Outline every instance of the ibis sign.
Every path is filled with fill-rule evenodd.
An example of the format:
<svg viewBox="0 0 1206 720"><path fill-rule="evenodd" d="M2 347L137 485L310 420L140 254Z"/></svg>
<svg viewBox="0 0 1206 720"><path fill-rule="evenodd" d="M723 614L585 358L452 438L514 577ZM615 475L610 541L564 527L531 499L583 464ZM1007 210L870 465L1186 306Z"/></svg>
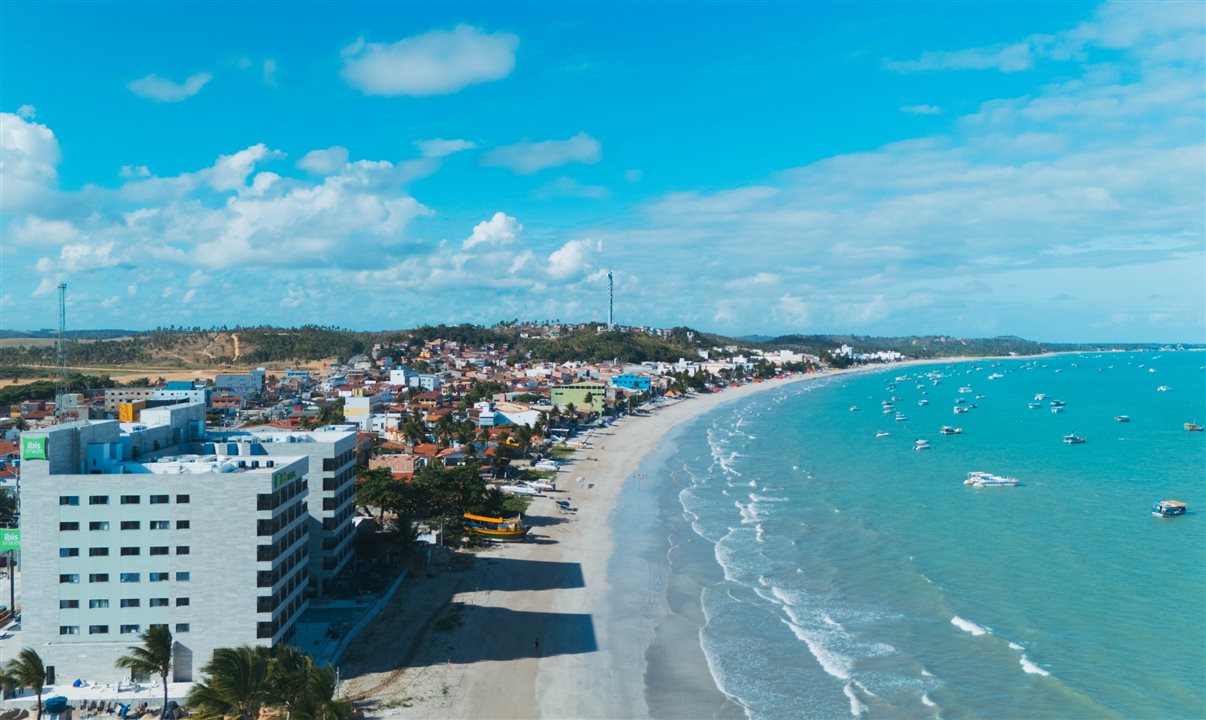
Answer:
<svg viewBox="0 0 1206 720"><path fill-rule="evenodd" d="M21 455L24 460L40 459L47 460L47 437L43 436L37 436L33 437L21 436Z"/></svg>

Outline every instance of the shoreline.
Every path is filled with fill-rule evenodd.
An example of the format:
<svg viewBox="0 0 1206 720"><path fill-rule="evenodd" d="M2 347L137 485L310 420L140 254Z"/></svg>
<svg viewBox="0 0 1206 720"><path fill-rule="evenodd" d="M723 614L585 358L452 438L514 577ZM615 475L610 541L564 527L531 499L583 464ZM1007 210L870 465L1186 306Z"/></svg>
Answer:
<svg viewBox="0 0 1206 720"><path fill-rule="evenodd" d="M722 405L800 383L928 365L1017 358L943 358L866 366L755 383L666 403L647 415L627 416L610 428L595 430L557 476L559 491L535 499L528 512L534 542L496 546L480 553L456 553L455 565L409 582L351 648L342 670L341 694L367 704L368 718L478 717L489 718L639 717L660 716L744 718L744 708L717 688L698 636L700 612L690 608L691 590L669 575L673 528L666 521L665 502L670 483L644 482L669 460L674 436ZM570 498L578 513L560 514L552 500ZM640 523L628 534L618 525L621 508L625 523ZM625 555L615 553L620 537L630 544Z"/></svg>

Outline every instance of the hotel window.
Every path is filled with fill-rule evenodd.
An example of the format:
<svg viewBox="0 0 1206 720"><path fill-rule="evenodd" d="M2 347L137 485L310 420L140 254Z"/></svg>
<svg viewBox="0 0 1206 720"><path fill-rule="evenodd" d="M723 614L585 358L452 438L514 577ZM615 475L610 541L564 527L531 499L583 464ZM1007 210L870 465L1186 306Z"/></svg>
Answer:
<svg viewBox="0 0 1206 720"><path fill-rule="evenodd" d="M89 575L89 583L102 583L109 582L109 574L105 573L93 573Z"/></svg>
<svg viewBox="0 0 1206 720"><path fill-rule="evenodd" d="M108 608L110 603L109 599L93 599L89 601L89 609L99 609Z"/></svg>
<svg viewBox="0 0 1206 720"><path fill-rule="evenodd" d="M178 494L176 497L176 502L179 504L188 504L190 501L190 496L186 494Z"/></svg>
<svg viewBox="0 0 1206 720"><path fill-rule="evenodd" d="M151 495L149 499L150 504L165 504L169 503L170 499L170 495Z"/></svg>
<svg viewBox="0 0 1206 720"><path fill-rule="evenodd" d="M125 625L120 625L120 634L138 634L140 631L140 626L136 624L129 624Z"/></svg>
<svg viewBox="0 0 1206 720"><path fill-rule="evenodd" d="M162 555L169 555L169 547L165 546L153 546L149 548L149 554L153 556Z"/></svg>
<svg viewBox="0 0 1206 720"><path fill-rule="evenodd" d="M64 547L59 550L60 558L69 557L79 557L79 548L72 548Z"/></svg>
<svg viewBox="0 0 1206 720"><path fill-rule="evenodd" d="M141 552L141 548L134 546L129 546L125 547L122 547L120 552L121 556L139 556Z"/></svg>
<svg viewBox="0 0 1206 720"><path fill-rule="evenodd" d="M176 526L177 530L184 529L190 529L190 520L178 520Z"/></svg>
<svg viewBox="0 0 1206 720"><path fill-rule="evenodd" d="M106 625L89 625L89 634L109 634L109 627Z"/></svg>
<svg viewBox="0 0 1206 720"><path fill-rule="evenodd" d="M140 582L140 573L121 573L120 578L120 582L125 583L135 583Z"/></svg>
<svg viewBox="0 0 1206 720"><path fill-rule="evenodd" d="M67 584L74 584L79 583L79 574L60 574L59 578L60 583Z"/></svg>
<svg viewBox="0 0 1206 720"><path fill-rule="evenodd" d="M190 546L176 546L176 555L186 555L190 554Z"/></svg>
<svg viewBox="0 0 1206 720"><path fill-rule="evenodd" d="M121 504L140 504L141 500L140 496L136 495L121 495Z"/></svg>
<svg viewBox="0 0 1206 720"><path fill-rule="evenodd" d="M79 531L79 522L60 522L60 531Z"/></svg>
<svg viewBox="0 0 1206 720"><path fill-rule="evenodd" d="M149 575L149 582L164 582L170 580L170 573L166 572L150 572Z"/></svg>
<svg viewBox="0 0 1206 720"><path fill-rule="evenodd" d="M140 521L122 521L120 524L120 530L139 530L141 526Z"/></svg>
<svg viewBox="0 0 1206 720"><path fill-rule="evenodd" d="M94 547L89 549L89 557L103 557L109 555L109 548L105 547Z"/></svg>
<svg viewBox="0 0 1206 720"><path fill-rule="evenodd" d="M149 522L149 529L154 530L166 530L170 529L170 521L164 520L159 521L153 520Z"/></svg>
<svg viewBox="0 0 1206 720"><path fill-rule="evenodd" d="M177 607L188 606L190 605L190 598L186 597L179 597L175 599L175 604Z"/></svg>
<svg viewBox="0 0 1206 720"><path fill-rule="evenodd" d="M189 624L185 623L177 623L175 626L175 633L186 633L190 631Z"/></svg>
<svg viewBox="0 0 1206 720"><path fill-rule="evenodd" d="M125 598L120 600L120 608L135 608L140 607L140 599L136 598Z"/></svg>
<svg viewBox="0 0 1206 720"><path fill-rule="evenodd" d="M60 600L60 609L79 609L79 600Z"/></svg>
<svg viewBox="0 0 1206 720"><path fill-rule="evenodd" d="M190 572L177 572L175 577L176 581L181 582L186 582L190 581Z"/></svg>
<svg viewBox="0 0 1206 720"><path fill-rule="evenodd" d="M169 603L168 598L151 598L149 601L149 607L168 607Z"/></svg>
<svg viewBox="0 0 1206 720"><path fill-rule="evenodd" d="M105 505L109 504L109 496L89 496L89 505Z"/></svg>
<svg viewBox="0 0 1206 720"><path fill-rule="evenodd" d="M79 626L60 626L59 631L60 635L79 635Z"/></svg>
<svg viewBox="0 0 1206 720"><path fill-rule="evenodd" d="M79 496L59 496L59 502L60 506L77 506L80 504L80 500Z"/></svg>
<svg viewBox="0 0 1206 720"><path fill-rule="evenodd" d="M93 521L89 523L89 531L106 531L110 529L110 523L107 521Z"/></svg>

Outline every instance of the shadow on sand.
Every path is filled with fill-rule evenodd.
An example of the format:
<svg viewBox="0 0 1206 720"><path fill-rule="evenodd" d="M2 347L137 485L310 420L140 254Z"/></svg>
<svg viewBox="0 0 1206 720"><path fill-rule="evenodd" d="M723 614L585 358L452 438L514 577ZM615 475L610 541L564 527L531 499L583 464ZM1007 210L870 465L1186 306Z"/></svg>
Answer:
<svg viewBox="0 0 1206 720"><path fill-rule="evenodd" d="M475 561L477 572L473 579L475 590L504 591L534 591L582 588L585 584L580 564L571 562L557 562L503 558L479 557Z"/></svg>
<svg viewBox="0 0 1206 720"><path fill-rule="evenodd" d="M410 663L411 668L444 663L468 663L544 657L595 652L598 648L591 615L584 614L567 614L519 611L496 607L462 606L463 625L452 631L455 635L452 643L433 643L421 648ZM432 635L441 635L438 621Z"/></svg>

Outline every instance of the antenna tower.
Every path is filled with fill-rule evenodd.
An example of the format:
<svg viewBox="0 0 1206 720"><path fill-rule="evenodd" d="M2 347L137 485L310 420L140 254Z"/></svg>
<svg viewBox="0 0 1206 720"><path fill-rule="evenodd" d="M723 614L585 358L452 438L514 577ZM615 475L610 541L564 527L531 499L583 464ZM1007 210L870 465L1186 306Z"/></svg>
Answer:
<svg viewBox="0 0 1206 720"><path fill-rule="evenodd" d="M66 315L65 296L67 284L61 282L58 286L59 296L59 321L56 347L57 361L56 384L56 414L62 414L63 398L67 391L67 379L66 324Z"/></svg>
<svg viewBox="0 0 1206 720"><path fill-rule="evenodd" d="M614 329L614 293L613 274L610 269L607 274L608 282L609 301L608 316L608 330L610 331Z"/></svg>

